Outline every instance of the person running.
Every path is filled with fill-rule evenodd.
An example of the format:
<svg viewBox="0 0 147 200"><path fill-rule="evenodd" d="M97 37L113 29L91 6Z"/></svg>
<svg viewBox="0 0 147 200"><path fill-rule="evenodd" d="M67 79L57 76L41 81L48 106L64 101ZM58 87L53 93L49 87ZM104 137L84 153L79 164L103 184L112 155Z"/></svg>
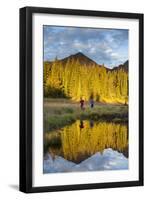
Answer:
<svg viewBox="0 0 147 200"><path fill-rule="evenodd" d="M84 101L81 97L80 104L80 106L83 111L84 109Z"/></svg>
<svg viewBox="0 0 147 200"><path fill-rule="evenodd" d="M94 101L92 97L90 100L90 107L93 108L94 106Z"/></svg>

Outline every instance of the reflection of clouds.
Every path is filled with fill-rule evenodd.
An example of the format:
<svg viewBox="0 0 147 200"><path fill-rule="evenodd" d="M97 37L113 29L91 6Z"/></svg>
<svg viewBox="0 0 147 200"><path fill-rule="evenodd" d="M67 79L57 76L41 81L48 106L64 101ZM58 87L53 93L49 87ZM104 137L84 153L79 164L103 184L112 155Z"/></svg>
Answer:
<svg viewBox="0 0 147 200"><path fill-rule="evenodd" d="M48 173L67 172L73 172L77 171L81 172L86 171L97 171L116 170L128 170L128 160L123 154L113 150L111 148L105 149L102 154L99 152L96 153L78 164L75 163L67 160L60 156L54 156L54 160L51 154L47 154L46 157L43 162L43 173Z"/></svg>
<svg viewBox="0 0 147 200"><path fill-rule="evenodd" d="M78 52L79 51L83 52L84 54L88 56L95 61L100 64L104 64L109 67L120 64L128 59L128 31L126 30L97 29L87 28L62 27L48 26L44 26L44 59L47 60L53 60L56 56L60 59L70 55Z"/></svg>

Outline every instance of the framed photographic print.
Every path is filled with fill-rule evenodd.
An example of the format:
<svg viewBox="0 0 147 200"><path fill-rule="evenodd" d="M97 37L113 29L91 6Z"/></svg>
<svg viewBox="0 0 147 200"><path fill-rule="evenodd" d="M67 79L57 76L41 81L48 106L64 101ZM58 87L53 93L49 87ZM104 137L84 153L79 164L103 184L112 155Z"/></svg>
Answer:
<svg viewBox="0 0 147 200"><path fill-rule="evenodd" d="M107 188L119 187L138 186L143 185L143 14L135 13L127 13L81 10L77 10L50 8L26 7L20 9L20 191L29 193L34 192L46 192L68 190Z"/></svg>

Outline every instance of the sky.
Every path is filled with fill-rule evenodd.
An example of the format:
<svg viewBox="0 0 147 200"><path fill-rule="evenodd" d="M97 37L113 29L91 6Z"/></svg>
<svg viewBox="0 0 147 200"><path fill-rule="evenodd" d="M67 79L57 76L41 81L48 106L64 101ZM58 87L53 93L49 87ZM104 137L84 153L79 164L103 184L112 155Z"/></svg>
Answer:
<svg viewBox="0 0 147 200"><path fill-rule="evenodd" d="M47 26L43 26L44 54L44 61L53 61L55 58L60 59L64 58L76 53L81 52L99 64L104 64L107 68L112 68L121 64L128 60L128 30L122 29L111 29L89 28L69 27L53 26L49 26L45 25Z"/></svg>

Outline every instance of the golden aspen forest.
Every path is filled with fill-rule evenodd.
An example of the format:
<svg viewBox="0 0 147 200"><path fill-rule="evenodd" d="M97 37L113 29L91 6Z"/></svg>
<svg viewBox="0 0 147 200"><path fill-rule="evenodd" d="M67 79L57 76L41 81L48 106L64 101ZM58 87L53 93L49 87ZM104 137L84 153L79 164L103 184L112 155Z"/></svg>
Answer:
<svg viewBox="0 0 147 200"><path fill-rule="evenodd" d="M95 64L94 62L89 64L80 62L85 55L80 53L68 59L64 62L56 59L52 62L44 62L44 97L59 98L70 98L75 101L79 101L81 97L88 101L92 95L94 100L98 102L114 103L118 103L127 104L128 102L128 72L125 67L119 67L113 70L111 70L102 65Z"/></svg>

